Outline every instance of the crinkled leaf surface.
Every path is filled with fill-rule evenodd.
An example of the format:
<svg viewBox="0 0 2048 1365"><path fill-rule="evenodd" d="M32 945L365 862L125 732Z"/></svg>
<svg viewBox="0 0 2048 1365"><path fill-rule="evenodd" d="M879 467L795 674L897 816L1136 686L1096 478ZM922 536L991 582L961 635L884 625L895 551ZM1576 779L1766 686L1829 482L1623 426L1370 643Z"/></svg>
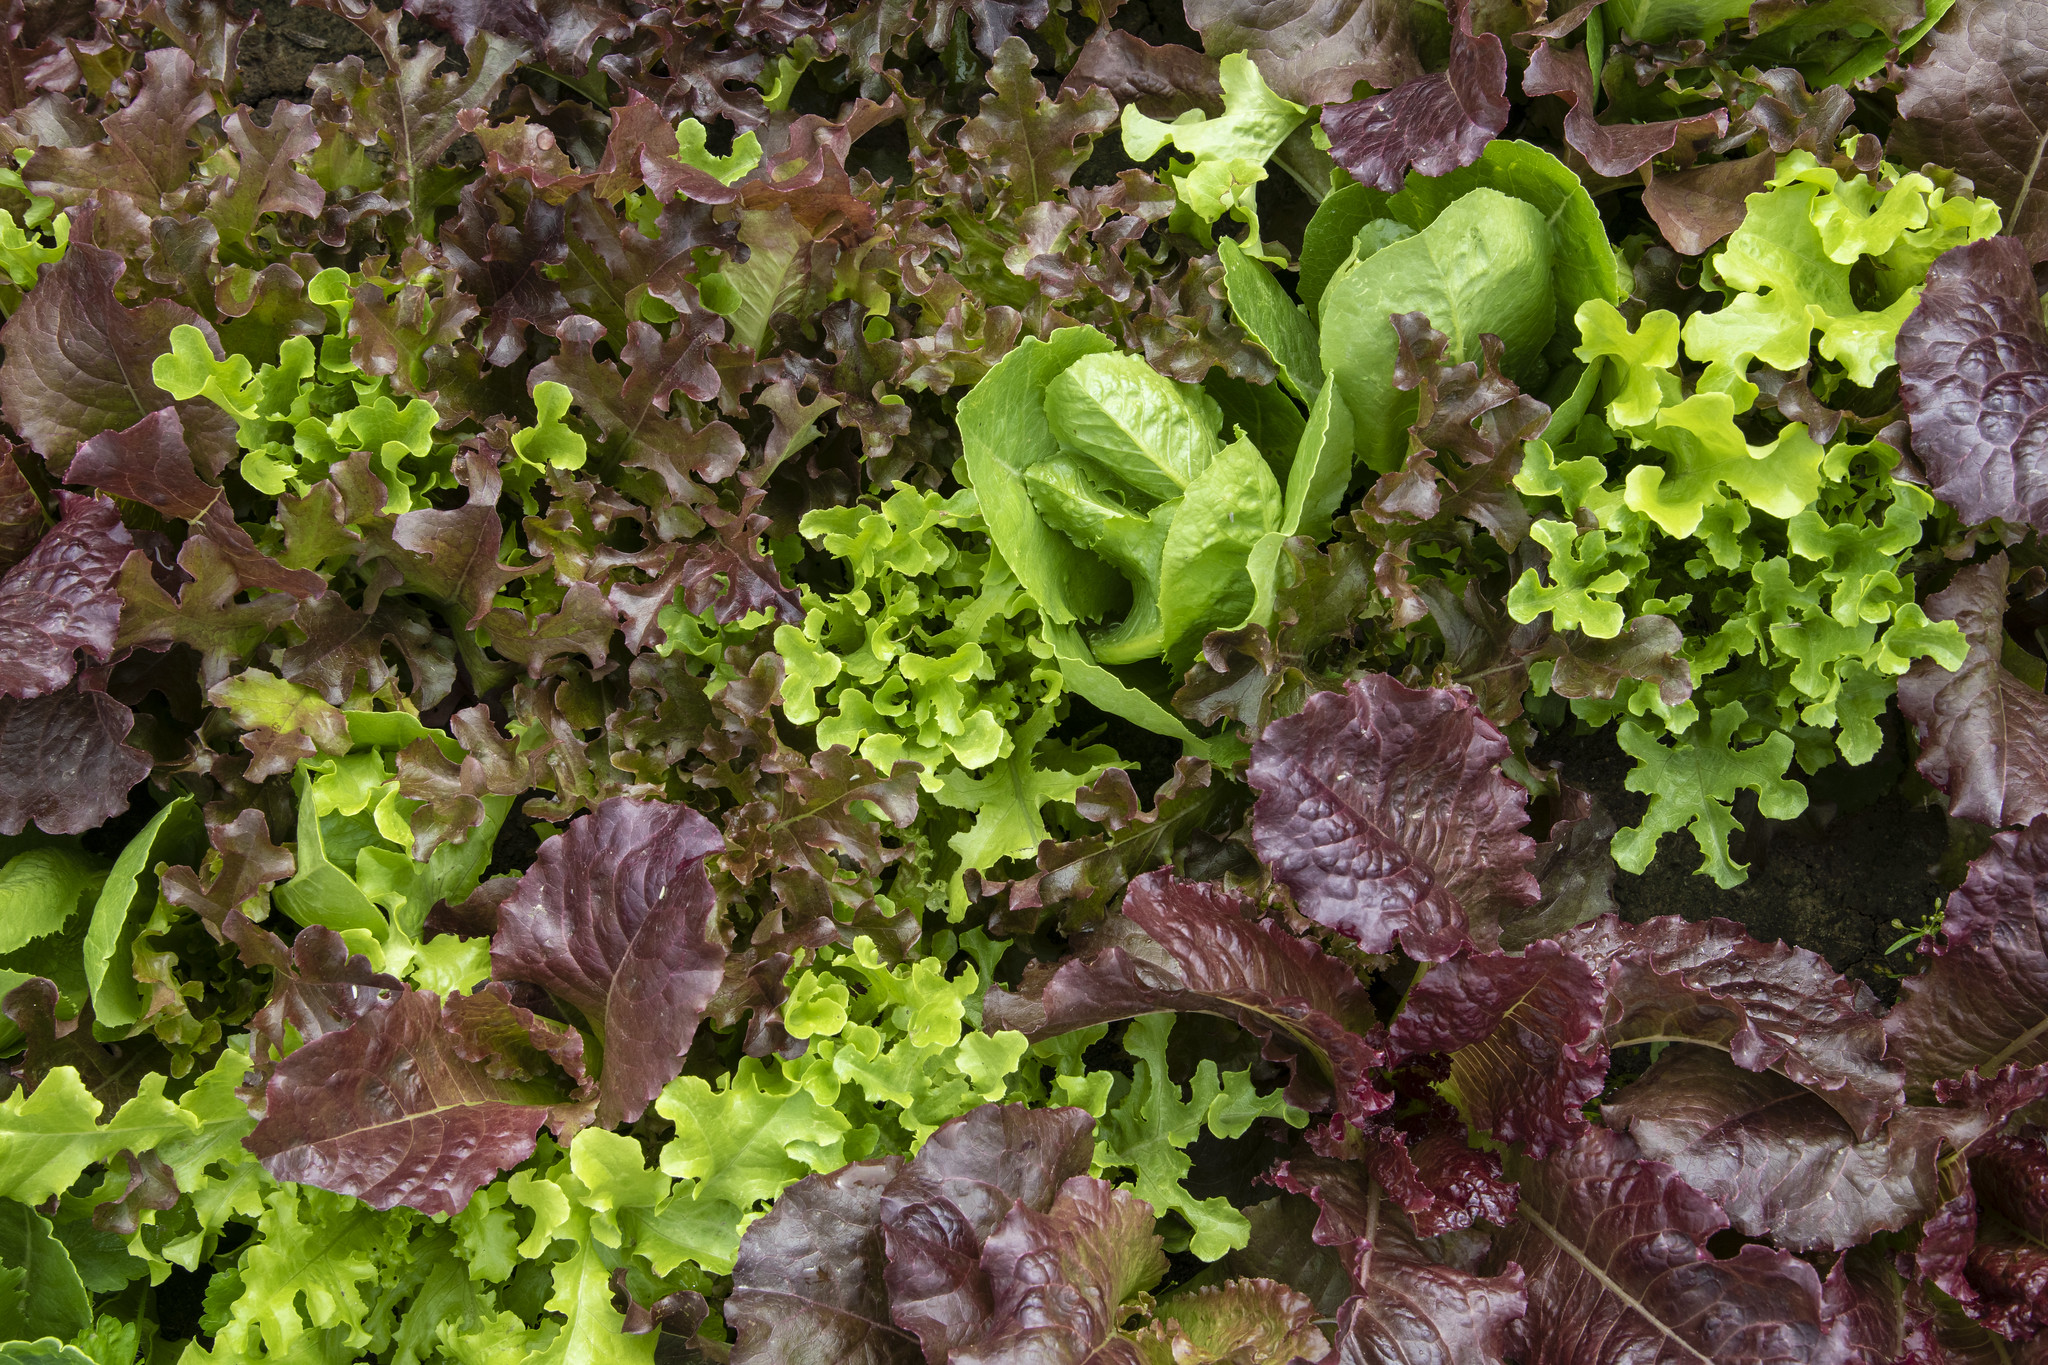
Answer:
<svg viewBox="0 0 2048 1365"><path fill-rule="evenodd" d="M65 686L78 670L80 651L90 662L103 662L112 652L121 603L113 588L119 567L135 543L111 502L60 492L61 518L24 558L0 577L0 698L37 698Z"/></svg>
<svg viewBox="0 0 2048 1365"><path fill-rule="evenodd" d="M2019 831L1998 834L1946 905L1940 941L1931 948L1927 970L1902 982L1900 1003L1883 1019L1890 1050L1916 1086L1926 1087L1941 1079L1991 1073L2009 1065L2036 1066L2048 1061L2048 900L2037 890L2048 875L2048 818Z"/></svg>
<svg viewBox="0 0 2048 1365"><path fill-rule="evenodd" d="M1421 77L1385 92L1350 102L1326 105L1321 117L1333 159L1362 183L1390 193L1400 190L1409 168L1425 176L1437 176L1475 161L1486 144L1505 127L1511 110L1505 95L1507 60L1500 38L1491 32L1473 33L1470 3L1454 4L1450 60L1446 70Z"/></svg>
<svg viewBox="0 0 2048 1365"><path fill-rule="evenodd" d="M1597 1126L1543 1163L1515 1162L1510 1169L1522 1182L1523 1199L1517 1221L1495 1245L1493 1262L1519 1265L1527 1274L1529 1313L1514 1326L1514 1356L1524 1365L1606 1365L1610 1362L1681 1362L1691 1365L1846 1361L1845 1348L1823 1328L1820 1277L1812 1267L1784 1252L1747 1244L1733 1257L1715 1258L1704 1243L1729 1222L1717 1205L1685 1183L1669 1166L1638 1158L1627 1138Z"/></svg>
<svg viewBox="0 0 2048 1365"><path fill-rule="evenodd" d="M1927 467L1931 490L1973 524L1994 518L2048 527L2048 324L2044 324L2026 250L2017 239L2002 236L1955 247L1932 264L1918 304L1900 328L1897 349L1902 394L1911 423L1914 451ZM2048 242L2048 198L2037 214Z"/></svg>
<svg viewBox="0 0 2048 1365"><path fill-rule="evenodd" d="M15 835L31 822L48 834L76 834L93 829L127 808L129 791L149 774L152 765L148 755L124 742L135 724L131 710L104 693L74 687L25 701L0 698L0 826L0 834Z"/></svg>
<svg viewBox="0 0 2048 1365"><path fill-rule="evenodd" d="M716 905L703 860L725 847L711 823L687 806L614 797L545 842L519 886L503 904L492 948L493 967L501 978L532 982L579 1011L602 1040L604 1052L598 1116L605 1126L634 1121L677 1073L709 999L722 981L726 947L714 936Z"/></svg>
<svg viewBox="0 0 2048 1365"><path fill-rule="evenodd" d="M551 1070L535 1041L546 1029L496 986L467 998L407 989L397 1000L301 1047L278 1064L267 1085L265 1117L245 1142L275 1177L355 1196L378 1210L404 1204L424 1212L459 1213L479 1187L533 1153L537 1131L564 1094L543 1079Z"/></svg>
<svg viewBox="0 0 2048 1365"><path fill-rule="evenodd" d="M1507 743L1463 689L1412 690L1382 674L1347 683L1344 693L1320 693L1297 715L1271 724L1254 747L1249 779L1260 794L1254 813L1254 847L1309 917L1353 936L1367 952L1384 952L1396 942L1416 957L1441 961L1468 941L1484 946L1497 939L1500 915L1536 902L1540 891L1529 869L1535 844L1524 833L1526 793L1497 769Z"/></svg>

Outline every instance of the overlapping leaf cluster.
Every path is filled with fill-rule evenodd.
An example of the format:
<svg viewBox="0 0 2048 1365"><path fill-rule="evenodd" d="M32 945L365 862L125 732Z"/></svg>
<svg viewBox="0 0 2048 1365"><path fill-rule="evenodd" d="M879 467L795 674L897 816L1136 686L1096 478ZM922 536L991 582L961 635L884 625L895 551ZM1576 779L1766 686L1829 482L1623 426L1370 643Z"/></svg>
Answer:
<svg viewBox="0 0 2048 1365"><path fill-rule="evenodd" d="M1469 5L941 0L222 4L13 1L0 19L0 1358L76 1365L196 1362L1294 1365L1294 1361L1980 1361L2048 1351L2048 1016L2042 374L2044 36L2016 0ZM1796 814L1806 772L1878 751L1895 687L1919 771L1981 847L1892 1008L1812 954L1718 921L1618 917L1611 884L1689 828L1718 880L1736 880L1736 821ZM1612 725L1651 807L1627 834L1540 754L1548 736Z"/></svg>

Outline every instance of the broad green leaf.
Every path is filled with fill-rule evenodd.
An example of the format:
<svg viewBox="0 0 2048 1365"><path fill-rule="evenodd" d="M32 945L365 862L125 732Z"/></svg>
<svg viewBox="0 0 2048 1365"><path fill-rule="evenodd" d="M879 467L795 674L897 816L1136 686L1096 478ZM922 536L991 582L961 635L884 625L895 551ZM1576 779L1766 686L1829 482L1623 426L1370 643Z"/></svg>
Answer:
<svg viewBox="0 0 2048 1365"><path fill-rule="evenodd" d="M1265 264L1248 256L1235 240L1225 239L1219 244L1226 294L1234 316L1248 335L1272 357L1279 368L1282 382L1305 403L1313 403L1324 381L1316 332L1301 306L1290 298Z"/></svg>
<svg viewBox="0 0 2048 1365"><path fill-rule="evenodd" d="M397 711L364 711L351 710L343 713L352 746L356 748L376 748L395 752L422 738L432 741L450 761L459 762L466 756L462 744L447 732L426 726L413 713Z"/></svg>
<svg viewBox="0 0 2048 1365"><path fill-rule="evenodd" d="M624 1318L615 1306L609 1277L616 1262L590 1233L588 1213L579 1209L568 1227L569 1254L551 1267L553 1290L544 1307L562 1316L562 1326L548 1346L526 1357L526 1365L652 1365L659 1334L650 1332L631 1336L624 1332Z"/></svg>
<svg viewBox="0 0 2048 1365"><path fill-rule="evenodd" d="M1555 336L1572 337L1572 318L1581 304L1597 298L1617 303L1628 296L1632 281L1618 262L1598 210L1580 177L1550 152L1528 143L1498 137L1487 145L1477 162L1434 179L1410 172L1403 190L1388 204L1393 216L1419 228L1434 221L1461 197L1480 187L1495 190L1536 207L1547 225L1552 253L1551 284L1556 305ZM1514 343L1503 333L1509 342L1509 368L1517 365ZM1432 316L1432 323L1449 334L1450 328Z"/></svg>
<svg viewBox="0 0 2048 1365"><path fill-rule="evenodd" d="M1511 370L1538 358L1556 323L1551 271L1552 236L1540 210L1492 189L1478 189L1453 203L1423 231L1387 246L1334 282L1322 299L1321 358L1330 383L1339 389L1356 421L1359 459L1375 470L1392 470L1407 453L1406 429L1416 419L1416 397L1393 386L1398 343L1389 316L1419 310L1449 339L1448 360L1476 358L1481 333L1501 336Z"/></svg>
<svg viewBox="0 0 2048 1365"><path fill-rule="evenodd" d="M16 1341L0 1344L0 1365L102 1365L75 1347L51 1337L45 1337L34 1341Z"/></svg>
<svg viewBox="0 0 2048 1365"><path fill-rule="evenodd" d="M958 418L964 461L992 541L1047 620L1056 626L1100 618L1117 606L1120 588L1106 566L1045 523L1033 506L1022 479L1023 470L1055 454L1060 445L1045 417L1043 395L1050 381L1081 357L1113 351L1113 343L1093 328L1077 327L1057 330L1047 342L1027 337L986 375L960 403Z"/></svg>
<svg viewBox="0 0 2048 1365"><path fill-rule="evenodd" d="M1351 477L1355 427L1351 411L1335 385L1325 386L1317 395L1286 480L1284 506L1277 531L1284 536L1305 532L1320 538L1342 502Z"/></svg>
<svg viewBox="0 0 2048 1365"><path fill-rule="evenodd" d="M770 209L745 210L740 216L739 239L749 252L745 261L705 274L698 284L705 306L725 317L731 326L731 344L757 350L768 336L769 321L776 312L789 311L803 296L810 281L811 237L786 205Z"/></svg>
<svg viewBox="0 0 2048 1365"><path fill-rule="evenodd" d="M351 877L328 859L319 811L310 789L312 778L307 763L301 761L294 779L294 790L298 798L297 839L294 849L297 866L294 877L275 888L273 896L279 907L301 925L318 925L338 931L363 930L381 939L390 931L385 917Z"/></svg>
<svg viewBox="0 0 2048 1365"><path fill-rule="evenodd" d="M1213 368L1203 382L1203 392L1215 401L1222 414L1221 433L1229 438L1237 428L1254 441L1278 476L1283 477L1298 447L1306 421L1301 407L1278 385L1257 385L1229 376L1220 368Z"/></svg>
<svg viewBox="0 0 2048 1365"><path fill-rule="evenodd" d="M1298 288L1301 299L1313 318L1318 316L1321 299L1329 283L1351 256L1360 230L1373 220L1387 217L1390 194L1356 182L1335 189L1320 203L1305 229L1299 263Z"/></svg>
<svg viewBox="0 0 2048 1365"><path fill-rule="evenodd" d="M1067 689L1109 714L1116 715L1154 733L1181 740L1189 752L1212 758L1214 742L1198 738L1177 715L1097 662L1079 632L1071 626L1047 625L1046 633Z"/></svg>
<svg viewBox="0 0 2048 1365"><path fill-rule="evenodd" d="M1024 478L1035 508L1049 525L1117 568L1131 586L1131 606L1123 621L1115 627L1090 633L1090 646L1104 663L1128 663L1162 655L1167 644L1160 615L1161 557L1173 519L1183 504L1178 496L1140 516L1100 488L1087 463L1063 453L1025 470Z"/></svg>
<svg viewBox="0 0 2048 1365"><path fill-rule="evenodd" d="M346 754L351 743L343 713L311 689L287 681L262 669L246 669L218 683L206 693L209 702L226 709L240 729L265 729L281 733L299 733L308 736L323 754Z"/></svg>
<svg viewBox="0 0 2048 1365"><path fill-rule="evenodd" d="M1283 496L1270 468L1248 440L1239 440L1221 452L1191 485L1167 532L1160 563L1160 616L1169 650L1210 628L1241 620L1252 606L1252 587L1246 564L1252 547L1261 535L1280 527Z"/></svg>
<svg viewBox="0 0 2048 1365"><path fill-rule="evenodd" d="M133 943L157 897L157 866L173 862L195 865L205 846L204 822L195 799L184 795L162 808L122 850L96 900L85 941L83 962L92 1002L96 1027L122 1032L139 1021L144 1003L133 974Z"/></svg>
<svg viewBox="0 0 2048 1365"><path fill-rule="evenodd" d="M29 1341L48 1336L70 1340L93 1325L92 1305L82 1281L65 1247L53 1234L50 1222L32 1209L17 1202L0 1200L0 1337Z"/></svg>
<svg viewBox="0 0 2048 1365"><path fill-rule="evenodd" d="M1215 431L1220 418L1197 388L1168 380L1138 355L1116 352L1081 357L1045 384L1044 417L1061 444L1094 462L1100 469L1148 497L1163 501L1180 496L1214 458L1220 445Z"/></svg>
<svg viewBox="0 0 2048 1365"><path fill-rule="evenodd" d="M63 845L53 845L16 854L0 870L0 954L8 953L61 930L77 911L81 897L94 888L102 875L94 860L81 850Z"/></svg>

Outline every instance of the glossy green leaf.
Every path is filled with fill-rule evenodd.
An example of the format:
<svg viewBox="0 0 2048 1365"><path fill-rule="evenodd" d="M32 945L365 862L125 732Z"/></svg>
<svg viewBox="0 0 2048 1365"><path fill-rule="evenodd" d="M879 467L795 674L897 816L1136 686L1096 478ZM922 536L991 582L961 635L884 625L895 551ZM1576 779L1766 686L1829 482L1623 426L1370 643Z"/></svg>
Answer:
<svg viewBox="0 0 2048 1365"><path fill-rule="evenodd" d="M196 865L205 848L204 822L195 799L184 795L164 806L124 848L95 901L82 958L91 996L96 1025L107 1030L124 1030L140 1020L143 1000L133 974L133 943L157 898L157 867L170 863Z"/></svg>
<svg viewBox="0 0 2048 1365"><path fill-rule="evenodd" d="M1249 336L1271 356L1280 369L1281 381L1304 402L1312 404L1324 382L1317 335L1303 308L1290 298L1267 266L1247 255L1234 240L1226 239L1219 244L1219 255L1224 265L1225 291L1234 316Z"/></svg>

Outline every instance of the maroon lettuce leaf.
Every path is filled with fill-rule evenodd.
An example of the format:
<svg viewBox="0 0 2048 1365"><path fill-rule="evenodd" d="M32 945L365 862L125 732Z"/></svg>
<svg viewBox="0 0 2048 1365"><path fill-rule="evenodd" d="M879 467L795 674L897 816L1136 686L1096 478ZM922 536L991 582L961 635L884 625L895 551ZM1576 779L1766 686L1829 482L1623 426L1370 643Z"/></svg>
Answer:
<svg viewBox="0 0 2048 1365"><path fill-rule="evenodd" d="M1527 96L1559 95L1570 108L1564 120L1564 139L1599 176L1625 177L1660 155L1671 152L1682 139L1717 138L1728 131L1728 115L1725 108L1698 117L1647 123L1602 124L1594 118L1595 84L1593 65L1585 51L1560 50L1544 39L1531 54L1521 85Z"/></svg>
<svg viewBox="0 0 2048 1365"><path fill-rule="evenodd" d="M1352 936L1367 952L1386 952L1397 942L1414 957L1441 962L1469 942L1485 948L1497 940L1501 916L1537 902L1541 892L1530 869L1536 845L1524 832L1526 792L1499 769L1510 747L1462 688L1413 690L1380 673L1346 683L1345 692L1316 694L1299 714L1272 723L1254 746L1248 779L1258 792L1252 841L1259 856L1308 917Z"/></svg>
<svg viewBox="0 0 2048 1365"><path fill-rule="evenodd" d="M1320 1157L1359 1162L1385 1192L1399 1203L1419 1237L1433 1238L1467 1230L1482 1221L1504 1226L1512 1217L1519 1198L1515 1184L1506 1178L1498 1154L1470 1145L1468 1125L1458 1111L1432 1092L1415 1093L1414 1083L1423 1073L1412 1072L1398 1078L1403 1084L1400 1102L1391 1114L1359 1125L1339 1117L1307 1133L1308 1146Z"/></svg>
<svg viewBox="0 0 2048 1365"><path fill-rule="evenodd" d="M1528 1309L1522 1270L1510 1263L1493 1276L1476 1275L1449 1241L1420 1236L1399 1205L1358 1163L1302 1157L1277 1167L1271 1179L1283 1188L1311 1196L1320 1211L1313 1232L1314 1243L1339 1249L1356 1289L1337 1317L1335 1361L1348 1365L1395 1360L1423 1365L1506 1362L1513 1324Z"/></svg>
<svg viewBox="0 0 2048 1365"><path fill-rule="evenodd" d="M1537 1158L1573 1140L1587 1128L1582 1108L1603 1090L1609 1050L1602 1030L1604 996L1598 974L1581 959L1546 940L1531 944L1522 956L1467 953L1429 968L1411 988L1403 1010L1389 1031L1393 1050L1401 1059L1448 1053L1452 1078L1470 1122L1504 1140L1522 1143Z"/></svg>
<svg viewBox="0 0 2048 1365"><path fill-rule="evenodd" d="M1972 525L1996 518L2048 530L2048 340L2026 248L2013 236L1998 236L1951 249L1933 263L1918 303L1901 328L1897 344L1901 392L1911 427L1913 450L1927 473L1930 489ZM2042 232L2048 242L2048 206L2044 206Z"/></svg>
<svg viewBox="0 0 2048 1365"><path fill-rule="evenodd" d="M1541 900L1527 910L1502 919L1501 948L1515 952L1542 938L1557 938L1574 927L1614 912L1613 886L1617 869L1610 850L1617 823L1590 793L1564 783L1554 801L1554 815L1546 839L1538 845L1532 869L1541 886Z"/></svg>
<svg viewBox="0 0 2048 1365"><path fill-rule="evenodd" d="M883 1194L905 1165L900 1157L889 1156L850 1164L833 1173L807 1176L783 1192L766 1215L746 1230L733 1271L733 1291L724 1304L726 1321L738 1333L731 1354L735 1365L916 1365L922 1358L916 1338L892 1325L885 1279L886 1255L880 1219Z"/></svg>
<svg viewBox="0 0 2048 1365"><path fill-rule="evenodd" d="M1126 1302L1150 1288L1168 1270L1150 1204L1101 1180L1078 1174L1065 1182L1044 1214L1017 1201L983 1244L980 1267L987 1276L994 1307L987 1328L972 1344L954 1349L949 1358L958 1365L1107 1365L1134 1359L1131 1346L1111 1339L1127 1313Z"/></svg>
<svg viewBox="0 0 2048 1365"><path fill-rule="evenodd" d="M351 954L338 933L321 925L301 929L288 944L232 909L232 897L221 897L230 904L216 916L224 937L236 944L246 966L268 968L274 974L271 998L250 1018L251 1055L258 1081L248 1099L260 1118L264 1107L263 1089L276 1062L296 1046L345 1029L369 1013L397 1000L404 986L397 978L376 971L364 955ZM236 830L208 829L216 843L232 843ZM261 811L247 810L237 817L236 824L262 823ZM265 869L289 877L292 865L288 853L282 865ZM191 876L189 868L166 871L167 886L177 871ZM173 903L188 904L189 896Z"/></svg>
<svg viewBox="0 0 2048 1365"><path fill-rule="evenodd" d="M1515 1224L1494 1243L1492 1264L1517 1264L1526 1272L1529 1312L1513 1326L1513 1357L1522 1365L1618 1365L1622 1362L1704 1362L1737 1365L1844 1363L1847 1348L1823 1326L1820 1277L1813 1267L1789 1254L1750 1243L1728 1258L1714 1257L1705 1243L1728 1225L1726 1214L1662 1163L1639 1159L1627 1137L1597 1126L1543 1163L1515 1161L1510 1169L1521 1179L1524 1203Z"/></svg>
<svg viewBox="0 0 2048 1365"><path fill-rule="evenodd" d="M1092 33L1071 65L1059 93L1078 96L1095 86L1108 91L1121 106L1135 106L1148 117L1169 122L1193 108L1220 115L1224 107L1217 60L1178 43L1150 44L1129 32L1105 26Z"/></svg>
<svg viewBox="0 0 2048 1365"><path fill-rule="evenodd" d="M1915 1106L1899 1110L1875 1135L1861 1142L1844 1119L1815 1094L1774 1072L1750 1072L1736 1066L1725 1054L1701 1047L1678 1047L1667 1053L1640 1079L1602 1106L1607 1125L1628 1133L1645 1157L1669 1164L1687 1183L1719 1204L1739 1231L1795 1250L1848 1249L1883 1231L1897 1230L1932 1214L1942 1203L1938 1163L1945 1151L1961 1151L1991 1128L1990 1115L1980 1110Z"/></svg>
<svg viewBox="0 0 2048 1365"><path fill-rule="evenodd" d="M180 198L200 153L189 136L195 124L215 109L190 55L168 46L148 53L145 69L130 100L103 119L97 135L78 146L42 146L22 169L24 182L68 208L96 195L100 211L117 237L146 241L149 221Z"/></svg>
<svg viewBox="0 0 2048 1365"><path fill-rule="evenodd" d="M128 269L120 255L80 239L84 229L77 227L64 259L43 269L38 283L0 329L0 415L60 474L81 442L104 431L121 430L173 400L150 379L153 361L170 349L169 334L179 324L201 329L217 356L221 349L209 322L185 306L163 298L130 310L117 300L114 287ZM208 400L177 405L210 471L222 467L234 453L233 421Z"/></svg>
<svg viewBox="0 0 2048 1365"><path fill-rule="evenodd" d="M1960 569L1947 588L1925 601L1930 619L1956 621L1969 647L1962 665L1951 673L1932 659L1917 659L1899 683L1899 709L1913 724L1919 744L1918 770L1949 797L1949 815L1998 828L2025 825L2048 812L2048 697L2002 666L2008 563L2003 552L1985 562Z"/></svg>
<svg viewBox="0 0 2048 1365"><path fill-rule="evenodd" d="M1085 1174L1092 1156L1094 1120L1082 1109L989 1104L941 1127L885 1190L880 1211L887 1258L885 1276L894 1324L918 1336L929 1363L944 1365L951 1351L978 1339L993 1312L993 1293L980 1261L985 1241L1016 1204L1046 1214L1067 1179Z"/></svg>
<svg viewBox="0 0 2048 1365"><path fill-rule="evenodd" d="M1673 249L1684 255L1698 256L1732 233L1745 220L1748 195L1764 192L1775 171L1777 156L1760 154L1657 175L1644 190L1643 205Z"/></svg>
<svg viewBox="0 0 2048 1365"><path fill-rule="evenodd" d="M2013 0L1960 0L1914 53L1898 96L1899 120L1893 124L1886 150L1892 159L1913 166L1931 163L1960 171L2003 210L2006 228L2031 262L2048 261L2048 179L2038 175L2048 141L2048 18L2038 6Z"/></svg>
<svg viewBox="0 0 2048 1365"><path fill-rule="evenodd" d="M1922 948L1932 956L1926 971L1901 983L1901 1000L1883 1020L1890 1056L1898 1061L1916 1087L1929 1087L1939 1080L1987 1074L2009 1066L2036 1067L2048 1062L2048 900L2038 890L2048 873L2048 817L2022 831L1997 834L1947 903L1938 944Z"/></svg>
<svg viewBox="0 0 2048 1365"><path fill-rule="evenodd" d="M113 586L120 566L135 544L111 501L59 492L60 518L28 555L0 576L0 698L35 698L68 685L78 670L80 650L93 664L106 661L113 649L122 604Z"/></svg>
<svg viewBox="0 0 2048 1365"><path fill-rule="evenodd" d="M1270 920L1252 920L1250 898L1218 883L1185 882L1161 870L1132 881L1123 903L1122 919L1101 935L1108 944L1086 957L1071 960L1017 993L992 987L984 1005L984 1027L1016 1029L1036 1041L1092 1024L1166 1010L1207 1012L1231 1019L1264 1040L1268 1058L1291 1065L1290 1101L1315 1110L1334 1102L1341 1113L1361 1118L1384 1107L1388 1099L1370 1075L1384 1061L1378 1017L1353 968Z"/></svg>
<svg viewBox="0 0 2048 1365"><path fill-rule="evenodd" d="M17 460L13 443L0 438L0 569L10 568L29 552L44 533L49 523L41 502Z"/></svg>
<svg viewBox="0 0 2048 1365"><path fill-rule="evenodd" d="M1307 106L1349 100L1358 81L1389 91L1425 74L1415 48L1418 36L1412 7L1400 0L1186 0L1186 22L1202 36L1204 50L1213 56L1245 51L1277 94Z"/></svg>
<svg viewBox="0 0 2048 1365"><path fill-rule="evenodd" d="M1441 176L1476 161L1488 142L1505 128L1511 108L1505 96L1507 60L1500 38L1491 32L1473 33L1469 0L1453 0L1451 47L1448 68L1360 100L1325 105L1320 119L1334 160L1363 183L1391 193L1401 189L1409 168L1424 176Z"/></svg>
<svg viewBox="0 0 2048 1365"><path fill-rule="evenodd" d="M1737 1065L1750 1071L1775 1070L1817 1094L1846 1119L1859 1138L1869 1138L1905 1096L1898 1065L1886 1060L1886 1027L1868 987L1843 977L1817 954L1780 943L1760 944L1733 922L1715 919L1694 923L1666 915L1632 927L1610 915L1566 934L1560 942L1600 974L1605 998L1604 1038L1613 1047L1660 1041L1696 1042L1727 1049Z"/></svg>
<svg viewBox="0 0 2048 1365"><path fill-rule="evenodd" d="M2024 1342L2048 1331L2048 1141L2037 1128L2024 1134L1994 1138L1971 1154L1970 1184L1929 1223L1916 1259L1919 1271L1960 1304L1965 1313L1999 1336Z"/></svg>
<svg viewBox="0 0 2048 1365"><path fill-rule="evenodd" d="M261 551L236 519L223 490L202 478L197 471L178 410L163 407L123 431L102 433L81 444L65 474L69 482L95 487L114 496L143 504L169 518L186 521L214 543L245 586L266 591L284 591L303 599L324 595L327 584L322 575L307 569L288 569Z"/></svg>
<svg viewBox="0 0 2048 1365"><path fill-rule="evenodd" d="M721 984L726 950L716 933L716 901L703 861L724 846L714 826L690 807L619 797L605 802L544 842L518 888L503 904L491 951L494 971L501 978L531 982L580 1012L604 1044L598 1120L608 1127L637 1120L666 1083L676 1077L708 1003Z"/></svg>
<svg viewBox="0 0 2048 1365"><path fill-rule="evenodd" d="M128 808L128 792L152 771L149 755L123 742L135 725L131 710L104 693L75 687L27 700L0 698L0 834L15 836L30 822L47 834L70 835L92 830Z"/></svg>
<svg viewBox="0 0 2048 1365"><path fill-rule="evenodd" d="M547 1049L563 1050L558 1032L511 1002L504 986L492 983L471 998L453 995L444 1003L431 992L408 989L387 1006L369 1011L347 1027L308 1042L278 1063L266 1087L264 1118L243 1142L273 1176L352 1195L380 1210L403 1204L427 1213L459 1213L477 1189L532 1154L542 1123L575 1124L575 1113Z"/></svg>

